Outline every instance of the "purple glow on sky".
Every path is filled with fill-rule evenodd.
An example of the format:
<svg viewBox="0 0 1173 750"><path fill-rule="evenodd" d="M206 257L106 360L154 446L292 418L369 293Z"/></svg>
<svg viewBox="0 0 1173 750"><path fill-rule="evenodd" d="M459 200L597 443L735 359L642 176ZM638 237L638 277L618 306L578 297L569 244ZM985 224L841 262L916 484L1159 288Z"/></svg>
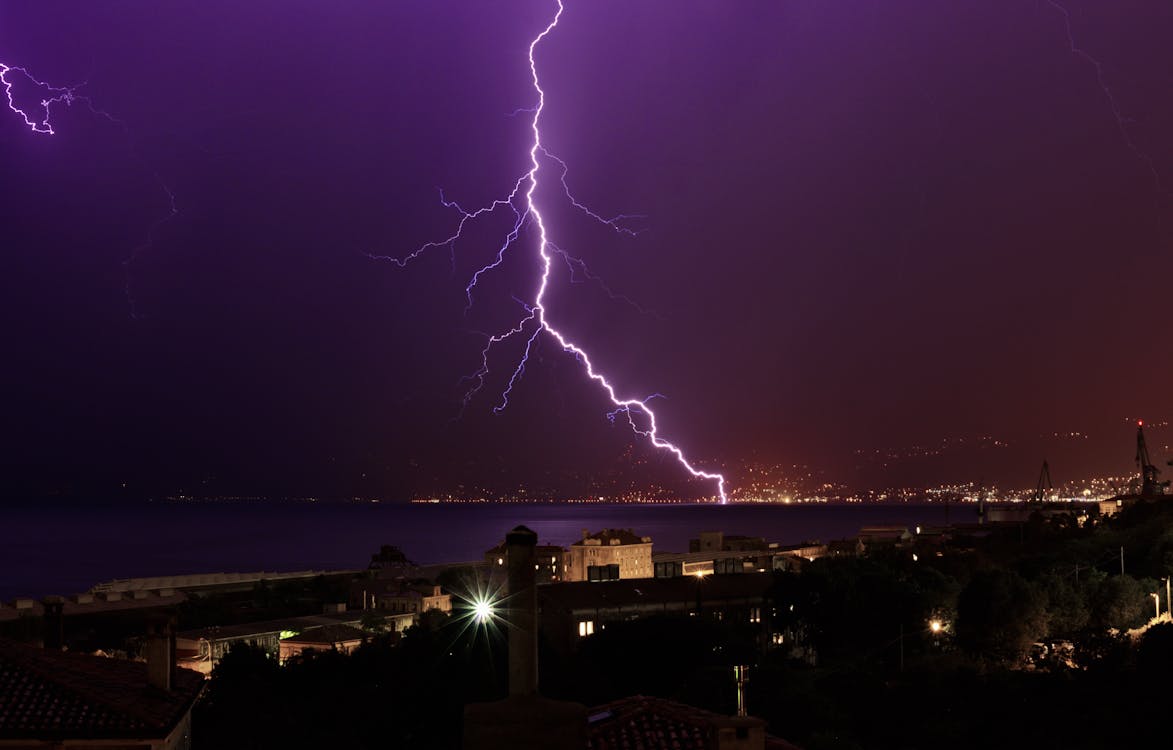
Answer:
<svg viewBox="0 0 1173 750"><path fill-rule="evenodd" d="M1032 486L1045 456L1057 479L1132 472L1134 419L1144 417L1161 464L1173 453L1172 345L1166 320L1173 275L1173 201L1159 178L1173 174L1173 5L1166 0L910 0L906 2L566 0L557 28L526 54L557 8L555 0L322 3L318 0L72 3L0 3L0 170L12 186L1 203L0 309L9 326L0 385L10 397L3 465L13 495L87 496L87 492L308 494L395 498L447 493L572 497L647 490L685 498L714 492L645 434L676 440L694 469L723 474L734 499L749 489L742 458L855 488L972 480ZM391 249L409 273L362 256Z"/></svg>

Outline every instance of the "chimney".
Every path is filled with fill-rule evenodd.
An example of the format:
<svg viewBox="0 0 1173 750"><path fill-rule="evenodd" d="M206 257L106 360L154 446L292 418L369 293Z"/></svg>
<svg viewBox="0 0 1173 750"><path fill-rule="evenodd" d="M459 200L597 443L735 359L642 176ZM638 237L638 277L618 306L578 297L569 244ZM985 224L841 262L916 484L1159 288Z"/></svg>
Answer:
<svg viewBox="0 0 1173 750"><path fill-rule="evenodd" d="M508 570L509 619L512 626L509 630L509 696L528 696L537 694L538 676L537 597L534 569L534 550L537 543L537 534L524 526L518 526L506 534Z"/></svg>
<svg viewBox="0 0 1173 750"><path fill-rule="evenodd" d="M166 615L152 617L147 623L147 636L144 648L144 655L146 660L149 686L168 692L172 689L176 669L175 649L174 618Z"/></svg>
<svg viewBox="0 0 1173 750"><path fill-rule="evenodd" d="M509 624L509 696L503 700L485 703L470 703L464 707L463 750L580 750L587 746L587 710L581 704L545 699L538 694L537 592L535 583L534 558L537 534L524 526L518 526L506 535L507 574L509 606L503 616Z"/></svg>
<svg viewBox="0 0 1173 750"><path fill-rule="evenodd" d="M64 644L63 633L63 618L64 598L59 596L48 596L42 599L44 628L43 645L46 650L61 650Z"/></svg>

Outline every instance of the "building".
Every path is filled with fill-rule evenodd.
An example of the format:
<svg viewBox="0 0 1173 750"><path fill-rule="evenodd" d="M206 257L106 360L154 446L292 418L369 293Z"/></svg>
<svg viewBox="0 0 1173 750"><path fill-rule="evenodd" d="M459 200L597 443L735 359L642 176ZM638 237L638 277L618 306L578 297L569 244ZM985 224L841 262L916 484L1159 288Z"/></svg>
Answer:
<svg viewBox="0 0 1173 750"><path fill-rule="evenodd" d="M356 580L351 585L349 606L353 610L377 610L393 614L407 614L418 615L431 610L437 610L449 614L452 608L451 595L444 592L440 586L425 582L410 583L399 579L391 579L383 577Z"/></svg>
<svg viewBox="0 0 1173 750"><path fill-rule="evenodd" d="M566 552L562 547L555 545L537 545L534 550L535 569L538 583L552 583L564 580L563 575L566 564ZM504 541L484 553L484 560L490 571L503 574L508 565L508 557Z"/></svg>
<svg viewBox="0 0 1173 750"><path fill-rule="evenodd" d="M205 684L202 676L188 670L175 668L168 637L160 650L147 649L156 660L152 662L130 661L33 648L0 639L0 748L74 748L122 750L187 750L191 745L191 711Z"/></svg>
<svg viewBox="0 0 1173 750"><path fill-rule="evenodd" d="M913 540L913 535L906 526L873 526L861 528L857 538L865 553L871 553L883 549L901 548L909 545Z"/></svg>
<svg viewBox="0 0 1173 750"><path fill-rule="evenodd" d="M689 552L746 551L766 551L770 546L764 538L738 535L727 535L720 531L700 532L699 538L689 540Z"/></svg>
<svg viewBox="0 0 1173 750"><path fill-rule="evenodd" d="M773 607L770 594L774 581L773 573L748 573L733 575L690 576L597 582L569 582L538 588L542 632L554 647L569 651L578 640L601 630L609 623L662 614L713 616L730 622L741 621L760 628L758 639L763 649L773 643L771 621Z"/></svg>
<svg viewBox="0 0 1173 750"><path fill-rule="evenodd" d="M548 750L767 750L796 750L791 746L765 734L765 721L745 716L743 666L737 669L739 717L728 717L656 698L633 697L588 710L581 704L546 699L538 693L538 627L555 648L565 647L606 627L608 617L618 621L653 613L676 611L695 616L710 611L721 620L740 611L747 616L746 626L769 628L768 596L772 575L715 576L716 585L706 588L704 578L658 578L596 582L572 582L537 587L528 553L536 544L536 534L524 527L516 527L506 538L515 554L509 564L508 577L515 601L509 637L508 660L509 696L503 700L465 705L463 740L464 750L514 750L539 747Z"/></svg>
<svg viewBox="0 0 1173 750"><path fill-rule="evenodd" d="M866 552L863 544L858 538L854 539L833 540L828 543L827 548L827 556L832 557L857 557L861 556Z"/></svg>
<svg viewBox="0 0 1173 750"><path fill-rule="evenodd" d="M210 674L226 653L235 645L246 644L262 649L274 659L280 659L280 642L316 627L341 624L357 628L361 626L364 613L360 611L346 611L225 626L216 626L180 632L176 637L176 651L179 665L206 675ZM419 615L405 614L398 615L382 614L383 623L392 632L401 632L414 625Z"/></svg>
<svg viewBox="0 0 1173 750"><path fill-rule="evenodd" d="M651 578L655 575L652 560L652 541L650 537L635 535L631 529L605 529L593 535L584 528L581 540L574 542L567 551L563 581L594 581L639 578Z"/></svg>
<svg viewBox="0 0 1173 750"><path fill-rule="evenodd" d="M653 552L653 573L656 578L664 577L776 571L798 570L806 563L826 555L828 551L827 545L817 542L806 542L795 545L782 545L770 543L761 537L727 536L720 532L703 532L698 539L690 540L690 551L685 553L665 552Z"/></svg>
<svg viewBox="0 0 1173 750"><path fill-rule="evenodd" d="M391 578L410 578L419 576L419 567L413 561L409 560L399 547L392 545L382 545L378 553L372 554L367 570L378 571L380 576Z"/></svg>
<svg viewBox="0 0 1173 750"><path fill-rule="evenodd" d="M311 628L296 635L280 640L279 645L279 661L283 664L308 652L323 651L335 651L345 654L350 654L367 640L369 634L359 628L343 624L330 624Z"/></svg>

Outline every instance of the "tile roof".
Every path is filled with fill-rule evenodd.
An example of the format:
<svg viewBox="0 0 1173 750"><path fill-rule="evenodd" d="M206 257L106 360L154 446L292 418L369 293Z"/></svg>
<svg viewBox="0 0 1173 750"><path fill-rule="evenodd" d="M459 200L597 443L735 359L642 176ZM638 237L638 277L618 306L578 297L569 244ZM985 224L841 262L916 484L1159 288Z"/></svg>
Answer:
<svg viewBox="0 0 1173 750"><path fill-rule="evenodd" d="M190 708L204 687L203 675L177 668L172 691L166 692L148 685L146 663L31 648L0 638L0 739L34 738L43 739L154 737L166 736Z"/></svg>
<svg viewBox="0 0 1173 750"><path fill-rule="evenodd" d="M661 699L639 696L635 696L592 709L588 715L588 750L707 750L708 728L699 716L690 716L686 707Z"/></svg>
<svg viewBox="0 0 1173 750"><path fill-rule="evenodd" d="M711 746L709 739L717 728L735 723L762 725L761 719L730 717L660 698L644 696L633 696L591 709L588 713L587 750L708 750ZM766 735L764 747L768 750L798 750L796 747L780 739Z"/></svg>

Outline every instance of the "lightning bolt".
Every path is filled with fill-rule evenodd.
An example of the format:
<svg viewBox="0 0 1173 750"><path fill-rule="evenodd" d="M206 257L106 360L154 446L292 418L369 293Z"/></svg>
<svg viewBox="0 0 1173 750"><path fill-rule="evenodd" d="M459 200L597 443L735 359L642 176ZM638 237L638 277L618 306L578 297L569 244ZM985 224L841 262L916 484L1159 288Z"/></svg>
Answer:
<svg viewBox="0 0 1173 750"><path fill-rule="evenodd" d="M1088 63L1094 70L1097 82L1110 109L1123 142L1139 162L1145 166L1152 177L1155 192L1168 195L1154 159L1135 142L1128 130L1129 118L1126 117L1114 92L1107 82L1103 63L1078 45L1072 26L1072 17L1069 9L1058 0L1044 0L1049 6L1062 16L1063 25L1070 53Z"/></svg>
<svg viewBox="0 0 1173 750"><path fill-rule="evenodd" d="M634 433L646 439L654 447L671 455L692 478L714 482L721 504L728 502L723 475L698 468L679 446L662 437L654 410L648 405L659 393L643 399L621 397L612 382L599 371L586 350L553 324L546 304L555 257L561 258L573 272L577 266L586 277L602 284L581 259L571 255L551 241L545 219L535 199L544 160L559 167L558 180L564 194L574 208L619 234L634 236L638 233L629 224L643 216L620 214L609 218L595 212L574 197L567 183L568 165L543 146L540 127L545 101L535 58L535 50L557 27L564 11L564 0L556 0L557 9L551 21L528 45L528 59L532 83L537 99L535 107L515 110L511 116L530 112L531 145L529 151L530 168L514 182L510 193L475 210L467 210L440 194L443 205L458 211L460 218L454 232L445 239L424 244L405 257L369 255L373 259L390 261L402 268L431 250L446 246L450 253L470 223L501 211L511 212L512 224L490 262L475 272L466 287L467 310L473 305L473 292L481 278L500 266L510 248L518 241L523 229L531 226L538 232L537 261L541 270L539 283L531 302L518 301L525 312L510 329L487 337L481 353L481 367L464 381L472 383L462 401L462 410L482 388L489 373L489 360L492 350L511 339L525 340L523 351L493 411L499 413L508 407L510 394L525 372L531 354L544 334L582 365L588 377L600 387L614 407L606 416L613 423L622 415ZM615 296L603 283L604 290Z"/></svg>
<svg viewBox="0 0 1173 750"><path fill-rule="evenodd" d="M66 87L55 87L34 77L24 67L12 66L0 62L0 84L4 89L8 107L12 112L18 116L32 132L51 135L55 133L51 122L52 108L59 103L68 106L79 100L87 101L89 100L76 94L78 86ZM22 77L43 93L39 105L41 111L39 115L33 115L17 104L13 90L16 83L12 78L12 74Z"/></svg>
<svg viewBox="0 0 1173 750"><path fill-rule="evenodd" d="M124 288L132 319L140 318L132 288L132 266L139 257L154 248L158 233L164 225L180 214L175 193L156 170L150 167L133 146L135 141L126 122L95 106L91 98L77 92L87 84L59 87L35 78L25 67L11 66L0 62L0 84L3 88L9 109L20 118L32 132L47 135L56 135L51 119L53 109L57 104L68 107L80 102L93 114L103 118L120 128L130 151L149 173L166 198L168 207L167 212L148 226L143 239L123 262ZM43 94L38 105L41 111L35 115L18 105L13 90L16 83L11 74L24 79Z"/></svg>

